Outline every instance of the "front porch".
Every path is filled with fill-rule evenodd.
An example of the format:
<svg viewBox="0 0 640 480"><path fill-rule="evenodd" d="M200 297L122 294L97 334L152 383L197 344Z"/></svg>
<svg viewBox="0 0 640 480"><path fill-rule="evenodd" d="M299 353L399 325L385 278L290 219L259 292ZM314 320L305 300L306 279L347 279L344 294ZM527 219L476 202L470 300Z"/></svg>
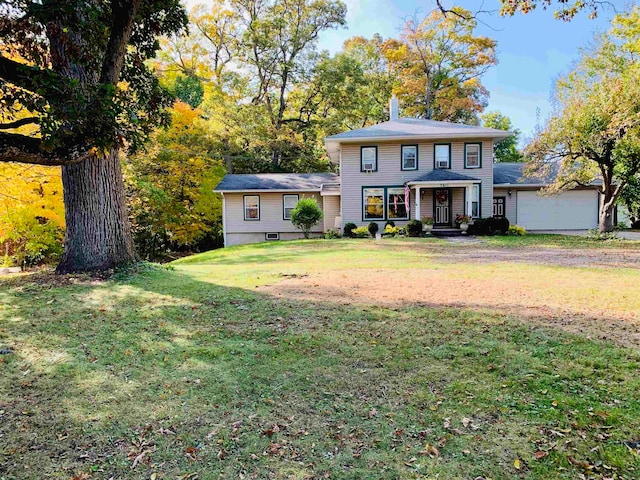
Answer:
<svg viewBox="0 0 640 480"><path fill-rule="evenodd" d="M456 217L464 215L471 217L477 216L479 212L479 190L480 180L450 171L434 170L428 174L407 183L411 193L411 217L420 220L428 216L433 219L434 230L439 230L443 234L454 233L458 231L455 221Z"/></svg>

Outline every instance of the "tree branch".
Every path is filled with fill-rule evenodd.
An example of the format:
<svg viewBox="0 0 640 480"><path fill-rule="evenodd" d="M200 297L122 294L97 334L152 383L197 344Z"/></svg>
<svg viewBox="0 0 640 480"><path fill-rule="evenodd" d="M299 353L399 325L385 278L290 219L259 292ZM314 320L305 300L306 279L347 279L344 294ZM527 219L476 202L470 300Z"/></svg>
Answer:
<svg viewBox="0 0 640 480"><path fill-rule="evenodd" d="M0 130L12 129L20 127L25 125L32 124L39 124L38 117L29 117L21 119L12 122L4 123L0 123Z"/></svg>
<svg viewBox="0 0 640 480"><path fill-rule="evenodd" d="M59 79L57 75L50 71L41 69L20 63L0 55L0 78L5 81L13 84L28 91L35 92L46 97L51 89L50 85L58 83ZM47 90L46 94L42 95L43 89Z"/></svg>
<svg viewBox="0 0 640 480"><path fill-rule="evenodd" d="M79 163L96 154L92 148L85 145L76 145L70 148L47 150L44 147L40 138L17 134L0 132L0 162L16 162L48 166L59 166Z"/></svg>

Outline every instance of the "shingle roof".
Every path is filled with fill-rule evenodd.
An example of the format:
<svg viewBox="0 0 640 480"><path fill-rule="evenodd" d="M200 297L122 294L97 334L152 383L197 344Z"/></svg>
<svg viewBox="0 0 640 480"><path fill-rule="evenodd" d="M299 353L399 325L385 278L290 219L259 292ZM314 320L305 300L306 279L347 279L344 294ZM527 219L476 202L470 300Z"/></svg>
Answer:
<svg viewBox="0 0 640 480"><path fill-rule="evenodd" d="M456 181L460 180L467 181L476 181L479 179L472 177L463 174L457 173L447 169L436 169L415 179L409 182L425 182L438 181L436 182Z"/></svg>
<svg viewBox="0 0 640 480"><path fill-rule="evenodd" d="M340 181L339 175L331 173L309 173L305 174L287 173L276 174L272 173L266 174L227 174L214 190L219 191L271 190L300 190L319 191L323 183L338 182Z"/></svg>
<svg viewBox="0 0 640 480"><path fill-rule="evenodd" d="M498 162L493 165L493 175L494 185L503 184L541 185L546 185L553 182L557 174L557 169L550 169L549 174L545 177L523 177L524 171L526 164L522 162L518 163L506 163Z"/></svg>
<svg viewBox="0 0 640 480"><path fill-rule="evenodd" d="M481 137L504 138L510 136L511 132L496 129L446 122L413 118L401 118L397 120L389 121L367 127L349 131L327 137L325 141L350 141L360 139L380 139L397 137L402 138L430 138Z"/></svg>

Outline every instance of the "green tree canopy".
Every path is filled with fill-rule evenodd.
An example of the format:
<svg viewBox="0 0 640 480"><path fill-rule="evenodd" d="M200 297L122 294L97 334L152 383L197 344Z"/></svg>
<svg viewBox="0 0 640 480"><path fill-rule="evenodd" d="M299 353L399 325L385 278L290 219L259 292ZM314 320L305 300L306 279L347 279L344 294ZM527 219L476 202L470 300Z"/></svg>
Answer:
<svg viewBox="0 0 640 480"><path fill-rule="evenodd" d="M526 150L532 158L531 171L546 172L553 168L558 168L557 179L548 191L556 192L582 185L587 185L596 180L601 181L602 204L600 211L599 229L603 232L613 230L613 209L622 189L640 172L640 66L636 60L640 43L640 14L637 6L630 14L616 16L610 33L599 38L597 46L593 51L585 53L580 63L569 75L558 82L557 89L558 110Z"/></svg>
<svg viewBox="0 0 640 480"><path fill-rule="evenodd" d="M514 132L513 135L496 144L494 148L494 158L496 162L523 162L524 158L518 148L519 138L521 133L519 129L514 128L510 118L496 111L484 113L481 117L483 127L492 128Z"/></svg>
<svg viewBox="0 0 640 480"><path fill-rule="evenodd" d="M181 31L186 23L186 13L178 0L109 0L101 1L53 0L5 0L0 6L0 93L7 122L0 125L0 161L14 161L33 164L62 166L66 224L65 250L58 270L63 272L107 269L136 260L126 209L124 188L118 155L118 150L139 147L156 126L166 124L169 118L162 111L171 102L146 63L159 49L158 36ZM38 126L33 136L20 133L12 128L27 124ZM31 115L16 120L25 111Z"/></svg>

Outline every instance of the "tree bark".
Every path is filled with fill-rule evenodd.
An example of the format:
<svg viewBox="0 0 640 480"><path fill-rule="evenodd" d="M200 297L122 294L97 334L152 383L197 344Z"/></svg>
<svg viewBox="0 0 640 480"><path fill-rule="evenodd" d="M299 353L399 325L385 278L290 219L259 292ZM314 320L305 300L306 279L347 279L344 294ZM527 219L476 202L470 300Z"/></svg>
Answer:
<svg viewBox="0 0 640 480"><path fill-rule="evenodd" d="M56 271L63 273L86 271L102 271L137 261L127 213L124 185L117 148L106 154L92 157L80 163L62 166L62 175L66 222L65 251Z"/></svg>
<svg viewBox="0 0 640 480"><path fill-rule="evenodd" d="M602 201L599 217L599 222L598 231L601 233L612 232L614 228L614 221L615 203L617 196L613 193L607 191L604 195Z"/></svg>

